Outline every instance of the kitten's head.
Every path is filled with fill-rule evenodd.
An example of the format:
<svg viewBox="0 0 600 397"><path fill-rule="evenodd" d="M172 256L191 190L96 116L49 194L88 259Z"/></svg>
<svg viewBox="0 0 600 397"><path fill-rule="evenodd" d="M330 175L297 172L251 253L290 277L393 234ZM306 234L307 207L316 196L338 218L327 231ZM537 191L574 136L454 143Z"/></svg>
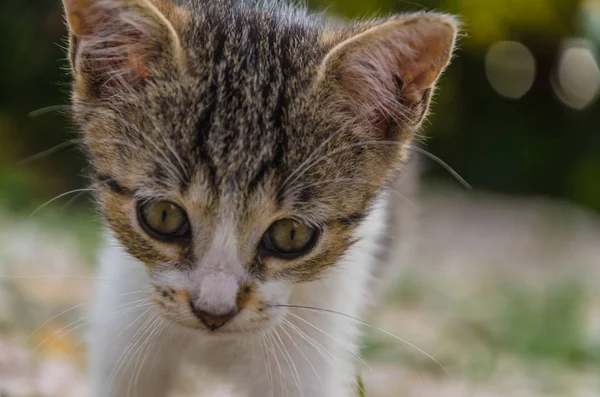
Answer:
<svg viewBox="0 0 600 397"><path fill-rule="evenodd" d="M218 1L126 0L64 0L71 36L71 56L74 78L73 98L78 121L99 188L99 201L110 227L124 248L146 265L154 290L153 298L165 316L181 324L221 334L264 329L278 322L293 284L317 280L336 264L355 241L355 231L386 184L405 160L406 149L426 113L436 80L450 60L458 26L450 17L425 13L331 28L296 11L263 6L258 8Z"/></svg>

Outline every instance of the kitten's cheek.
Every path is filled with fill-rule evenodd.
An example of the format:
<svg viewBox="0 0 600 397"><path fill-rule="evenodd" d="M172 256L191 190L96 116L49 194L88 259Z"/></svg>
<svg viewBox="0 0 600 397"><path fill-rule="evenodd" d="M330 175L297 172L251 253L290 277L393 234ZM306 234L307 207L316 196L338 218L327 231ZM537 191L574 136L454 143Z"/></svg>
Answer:
<svg viewBox="0 0 600 397"><path fill-rule="evenodd" d="M260 311L262 316L267 319L269 326L275 326L279 324L285 316L287 312L286 304L287 306L291 292L292 286L284 282L278 281L276 282L268 282L260 286L260 292L264 299L264 304Z"/></svg>
<svg viewBox="0 0 600 397"><path fill-rule="evenodd" d="M281 324L286 316L288 312L288 308L275 305L271 305L265 309L266 316L268 324L268 328L272 328L277 326Z"/></svg>
<svg viewBox="0 0 600 397"><path fill-rule="evenodd" d="M273 281L271 282L266 282L260 286L260 293L264 298L267 305L270 306L287 303L292 289L292 286L282 281Z"/></svg>

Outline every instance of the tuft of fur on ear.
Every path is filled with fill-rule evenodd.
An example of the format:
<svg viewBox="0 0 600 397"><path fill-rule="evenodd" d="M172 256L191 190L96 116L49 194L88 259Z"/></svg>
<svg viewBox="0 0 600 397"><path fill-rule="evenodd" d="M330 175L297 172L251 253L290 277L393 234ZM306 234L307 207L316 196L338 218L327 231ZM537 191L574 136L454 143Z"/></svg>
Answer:
<svg viewBox="0 0 600 397"><path fill-rule="evenodd" d="M91 0L63 0L66 18L70 32L70 58L75 80L75 91L86 96L101 99L116 92L118 88L128 88L135 84L153 77L158 71L167 67L176 67L183 64L183 55L178 34L171 22L167 17L173 15L173 6L163 0Z"/></svg>
<svg viewBox="0 0 600 397"><path fill-rule="evenodd" d="M425 13L410 16L393 18L382 22L369 21L364 23L364 30L360 25L351 27L339 35L344 39L329 51L320 68L318 78L318 87L324 90L333 102L343 111L367 125L368 131L376 133L378 138L395 138L394 133L402 126L417 127L423 119L428 109L431 93L437 80L448 64L451 58L458 30L458 22L451 17L432 13ZM330 43L335 41L335 33L330 33L323 39Z"/></svg>

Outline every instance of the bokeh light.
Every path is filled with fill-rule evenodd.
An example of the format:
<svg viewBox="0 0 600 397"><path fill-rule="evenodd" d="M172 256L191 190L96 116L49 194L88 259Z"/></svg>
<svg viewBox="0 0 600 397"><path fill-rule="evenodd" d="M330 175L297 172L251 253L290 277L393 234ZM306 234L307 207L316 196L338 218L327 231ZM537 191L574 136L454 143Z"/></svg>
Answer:
<svg viewBox="0 0 600 397"><path fill-rule="evenodd" d="M593 103L597 97L600 90L600 70L593 54L593 47L590 42L584 39L568 39L563 42L560 53L557 68L552 82L555 93L562 102L568 106L575 109L584 109Z"/></svg>
<svg viewBox="0 0 600 397"><path fill-rule="evenodd" d="M536 69L535 58L529 49L521 43L513 41L502 41L494 44L490 47L485 60L486 72L489 82L493 89L499 94L507 98L514 99L519 99L525 95L531 88L535 79Z"/></svg>

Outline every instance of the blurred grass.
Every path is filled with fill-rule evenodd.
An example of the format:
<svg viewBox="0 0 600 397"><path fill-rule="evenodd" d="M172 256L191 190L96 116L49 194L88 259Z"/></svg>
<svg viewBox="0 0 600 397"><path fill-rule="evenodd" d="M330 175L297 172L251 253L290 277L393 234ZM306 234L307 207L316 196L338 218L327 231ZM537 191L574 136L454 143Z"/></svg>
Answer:
<svg viewBox="0 0 600 397"><path fill-rule="evenodd" d="M7 198L0 195L0 214L3 218L1 225L20 224L24 226L28 224L37 229L52 236L63 235L76 240L79 251L88 262L94 262L97 256L98 248L101 242L102 223L89 194L84 198L80 198L83 203L71 208L64 206L66 199L61 202L50 204L40 209L43 204L35 200L30 201L20 200L18 195ZM3 183L11 183L0 178L0 188ZM22 179L15 177L16 184ZM0 244L0 259L3 252Z"/></svg>
<svg viewBox="0 0 600 397"><path fill-rule="evenodd" d="M403 278L389 300L390 310L427 312L442 319L443 328L437 332L444 340L441 344L449 347L442 350L443 354L436 356L451 372L458 372L476 382L486 382L499 371L500 356L508 357L526 368L537 368L544 374L543 379L551 379L557 370L560 374L570 370L600 371L600 335L589 335L586 315L590 309L590 292L593 287L585 280L559 278L541 284L532 289L528 283L482 280L483 287L466 299L447 295L454 287L449 285L445 294L436 288L437 276L413 273ZM376 331L367 329L361 352L367 360L402 363L435 376L442 376L445 372L434 361L408 347L399 348L399 343Z"/></svg>
<svg viewBox="0 0 600 397"><path fill-rule="evenodd" d="M72 211L60 210L60 208L50 208L34 215L38 220L39 224L50 233L62 232L69 235L77 240L80 252L84 257L88 263L96 263L97 257L98 249L102 241L102 224L96 211L91 204L87 206L81 206Z"/></svg>
<svg viewBox="0 0 600 397"><path fill-rule="evenodd" d="M586 297L587 292L583 282L561 280L554 285L547 286L540 294L534 294L529 290L512 286L500 286L494 294L494 299L490 304L491 314L488 322L474 325L485 333L487 341L498 350L511 351L524 357L535 360L550 360L560 362L566 365L592 365L596 366L600 364L598 352L593 350L586 337L584 315L587 303Z"/></svg>

